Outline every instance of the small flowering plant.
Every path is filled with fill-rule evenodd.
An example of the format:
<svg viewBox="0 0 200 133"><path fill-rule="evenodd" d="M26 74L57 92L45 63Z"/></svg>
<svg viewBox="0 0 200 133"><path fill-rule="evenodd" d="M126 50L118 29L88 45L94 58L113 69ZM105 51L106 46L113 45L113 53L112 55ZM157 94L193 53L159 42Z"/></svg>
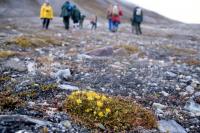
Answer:
<svg viewBox="0 0 200 133"><path fill-rule="evenodd" d="M96 128L97 123L99 123L104 126L106 130L111 131L118 131L116 132L123 131L133 129L139 126L142 126L146 128L152 128L156 127L156 119L153 114L149 111L143 108L137 104L130 100L126 100L121 97L117 97L109 96L99 93L97 93L93 91L76 91L71 93L67 98L64 103L64 108L72 117L77 122L84 124L89 127Z"/></svg>

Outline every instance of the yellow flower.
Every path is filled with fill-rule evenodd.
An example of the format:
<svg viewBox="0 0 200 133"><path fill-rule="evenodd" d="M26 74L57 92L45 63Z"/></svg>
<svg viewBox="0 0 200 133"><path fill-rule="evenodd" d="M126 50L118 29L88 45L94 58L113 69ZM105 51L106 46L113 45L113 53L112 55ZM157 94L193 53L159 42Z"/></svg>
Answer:
<svg viewBox="0 0 200 133"><path fill-rule="evenodd" d="M93 110L91 109L87 109L84 111L88 113L89 112Z"/></svg>
<svg viewBox="0 0 200 133"><path fill-rule="evenodd" d="M87 97L87 98L89 101L93 101L95 99L91 96Z"/></svg>
<svg viewBox="0 0 200 133"><path fill-rule="evenodd" d="M73 98L74 100L74 96L72 95L71 94L68 98L72 100Z"/></svg>
<svg viewBox="0 0 200 133"><path fill-rule="evenodd" d="M99 101L97 101L97 105L99 108L103 106L103 102Z"/></svg>
<svg viewBox="0 0 200 133"><path fill-rule="evenodd" d="M101 99L103 100L101 101L106 101L107 100L106 96L103 95Z"/></svg>
<svg viewBox="0 0 200 133"><path fill-rule="evenodd" d="M101 97L97 94L95 97L95 98L99 100Z"/></svg>
<svg viewBox="0 0 200 133"><path fill-rule="evenodd" d="M99 112L98 115L99 117L103 117L104 116L103 112Z"/></svg>
<svg viewBox="0 0 200 133"><path fill-rule="evenodd" d="M111 112L110 108L106 108L106 112L107 114Z"/></svg>
<svg viewBox="0 0 200 133"><path fill-rule="evenodd" d="M82 103L82 100L81 99L77 99L76 102L78 105Z"/></svg>

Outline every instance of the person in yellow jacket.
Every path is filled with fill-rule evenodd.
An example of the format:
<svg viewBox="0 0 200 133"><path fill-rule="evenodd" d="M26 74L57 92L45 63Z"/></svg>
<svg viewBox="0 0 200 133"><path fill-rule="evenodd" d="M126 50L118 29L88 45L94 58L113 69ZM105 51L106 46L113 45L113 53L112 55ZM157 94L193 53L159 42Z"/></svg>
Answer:
<svg viewBox="0 0 200 133"><path fill-rule="evenodd" d="M53 17L53 9L48 0L44 1L46 2L41 6L40 15L40 17L43 21L43 27L44 29L48 29L50 22L51 19L52 21Z"/></svg>

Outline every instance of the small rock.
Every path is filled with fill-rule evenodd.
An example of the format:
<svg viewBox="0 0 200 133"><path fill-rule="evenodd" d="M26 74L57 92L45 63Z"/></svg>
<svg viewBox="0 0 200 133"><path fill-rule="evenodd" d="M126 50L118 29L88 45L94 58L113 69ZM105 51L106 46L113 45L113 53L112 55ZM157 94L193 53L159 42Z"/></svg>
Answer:
<svg viewBox="0 0 200 133"><path fill-rule="evenodd" d="M113 54L113 47L108 46L108 47L99 48L88 52L85 54L92 56L112 56Z"/></svg>
<svg viewBox="0 0 200 133"><path fill-rule="evenodd" d="M170 96L168 95L170 94L164 91L162 91L161 94L166 97Z"/></svg>
<svg viewBox="0 0 200 133"><path fill-rule="evenodd" d="M11 58L13 59L9 59L9 60L5 62L4 66L7 68L8 68L21 72L23 72L27 70L27 68L24 62L19 60L18 58Z"/></svg>
<svg viewBox="0 0 200 133"><path fill-rule="evenodd" d="M75 91L75 90L79 90L79 88L75 86L67 85L61 84L63 85L58 85L59 88L66 90Z"/></svg>
<svg viewBox="0 0 200 133"><path fill-rule="evenodd" d="M129 55L127 51L123 48L121 48L114 51L114 53L115 56L123 57L124 56L128 56Z"/></svg>
<svg viewBox="0 0 200 133"><path fill-rule="evenodd" d="M185 129L175 121L173 120L167 120L169 121L164 120L160 120L158 123L158 130L159 128L160 132L165 133L169 132L170 133L187 133Z"/></svg>
<svg viewBox="0 0 200 133"><path fill-rule="evenodd" d="M186 104L184 108L189 111L196 116L200 116L200 104L196 103L193 99L190 99Z"/></svg>
<svg viewBox="0 0 200 133"><path fill-rule="evenodd" d="M72 77L71 73L69 69L64 69L66 70L59 70L55 75L55 77L59 80L70 80L68 79Z"/></svg>
<svg viewBox="0 0 200 133"><path fill-rule="evenodd" d="M71 122L67 120L65 121L63 121L59 124L61 124L65 127L70 129L71 128L72 128Z"/></svg>
<svg viewBox="0 0 200 133"><path fill-rule="evenodd" d="M153 105L153 108L162 110L163 109L167 108L167 106L159 103L153 103L152 107Z"/></svg>
<svg viewBox="0 0 200 133"><path fill-rule="evenodd" d="M166 72L167 79L170 79L168 80L176 78L177 76L178 75L172 72L168 72L170 71Z"/></svg>
<svg viewBox="0 0 200 133"><path fill-rule="evenodd" d="M193 94L194 92L194 88L192 86L188 86L187 85L186 90L189 94Z"/></svg>

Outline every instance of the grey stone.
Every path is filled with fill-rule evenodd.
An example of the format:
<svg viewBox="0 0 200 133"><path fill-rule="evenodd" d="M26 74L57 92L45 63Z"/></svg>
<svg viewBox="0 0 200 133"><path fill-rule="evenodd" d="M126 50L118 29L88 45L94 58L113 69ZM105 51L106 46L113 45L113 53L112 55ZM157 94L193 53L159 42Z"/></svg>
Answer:
<svg viewBox="0 0 200 133"><path fill-rule="evenodd" d="M120 56L118 57L127 56L129 55L127 51L123 48L120 48L114 51L114 56Z"/></svg>
<svg viewBox="0 0 200 133"><path fill-rule="evenodd" d="M99 48L88 52L85 54L92 56L112 56L113 54L113 47L108 46L108 47Z"/></svg>
<svg viewBox="0 0 200 133"><path fill-rule="evenodd" d="M185 129L175 121L173 120L167 120L169 121L165 120L160 120L158 123L158 129L159 129L161 133L165 133L169 132L170 133L187 133Z"/></svg>
<svg viewBox="0 0 200 133"><path fill-rule="evenodd" d="M61 84L63 85L58 85L58 87L64 90L68 90L72 91L79 90L79 88L75 86L67 85Z"/></svg>
<svg viewBox="0 0 200 133"><path fill-rule="evenodd" d="M166 72L166 75L168 79L172 79L177 77L177 74L176 74L172 72L168 72L170 71Z"/></svg>
<svg viewBox="0 0 200 133"><path fill-rule="evenodd" d="M71 122L67 120L63 121L59 124L61 124L65 127L70 129L71 128L72 128Z"/></svg>
<svg viewBox="0 0 200 133"><path fill-rule="evenodd" d="M55 77L59 80L67 80L72 77L71 72L69 69L64 69L66 70L59 70L55 75Z"/></svg>
<svg viewBox="0 0 200 133"><path fill-rule="evenodd" d="M152 107L153 105L153 108L162 110L163 109L167 108L167 106L159 103L153 103Z"/></svg>
<svg viewBox="0 0 200 133"><path fill-rule="evenodd" d="M188 101L187 102L184 108L184 109L189 111L196 116L200 116L200 104L196 103L193 99L191 99Z"/></svg>
<svg viewBox="0 0 200 133"><path fill-rule="evenodd" d="M27 71L27 66L26 68L25 62L24 62L17 58L12 58L8 60L7 60L4 65L7 69L8 68L21 72Z"/></svg>
<svg viewBox="0 0 200 133"><path fill-rule="evenodd" d="M192 86L188 86L187 85L186 90L189 94L193 94L194 92L194 88Z"/></svg>

